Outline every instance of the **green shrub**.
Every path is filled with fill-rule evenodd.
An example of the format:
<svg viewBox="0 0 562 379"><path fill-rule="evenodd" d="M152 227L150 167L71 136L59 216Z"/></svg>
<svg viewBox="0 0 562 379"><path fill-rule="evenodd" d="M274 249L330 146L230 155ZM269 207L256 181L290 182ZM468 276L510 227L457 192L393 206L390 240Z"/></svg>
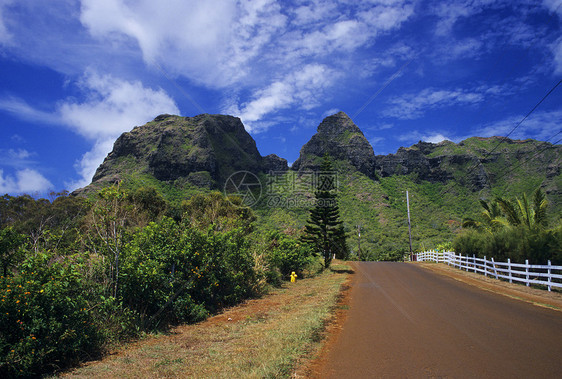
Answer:
<svg viewBox="0 0 562 379"><path fill-rule="evenodd" d="M456 238L453 243L453 247L455 252L462 255L466 255L470 256L474 255L479 256L484 255L488 250L489 242L489 235L475 231L476 230L467 229Z"/></svg>
<svg viewBox="0 0 562 379"><path fill-rule="evenodd" d="M311 263L313 258L312 251L310 245L302 242L295 238L276 231L269 233L268 238L267 259L269 266L267 277L273 284L277 284L277 280L281 278L287 279L293 271L302 278L303 272Z"/></svg>
<svg viewBox="0 0 562 379"><path fill-rule="evenodd" d="M95 296L100 294L85 291L83 270L85 263L84 256L75 256L62 259L51 253L29 254L20 267L18 275L2 277L0 281L0 289L2 296L0 303L0 376L25 376L36 375L47 370L53 370L74 363L77 359L97 354L104 340L103 334L94 316L93 301Z"/></svg>
<svg viewBox="0 0 562 379"><path fill-rule="evenodd" d="M202 300L211 313L223 307L233 305L255 294L257 282L257 274L254 269L254 261L250 247L250 239L244 226L224 232L213 231L211 227L206 233L191 229L185 231L192 244L203 256L202 268L200 272L200 279L194 282L192 297Z"/></svg>
<svg viewBox="0 0 562 379"><path fill-rule="evenodd" d="M136 233L122 251L119 284L119 295L127 306L139 315L139 327L144 328L167 323L190 322L199 321L223 306L234 304L252 295L256 280L256 274L253 268L253 259L249 251L248 238L243 230L235 229L224 232L215 231L211 225L206 232L191 227L188 223L179 225L169 218L164 218L157 223L151 223Z"/></svg>

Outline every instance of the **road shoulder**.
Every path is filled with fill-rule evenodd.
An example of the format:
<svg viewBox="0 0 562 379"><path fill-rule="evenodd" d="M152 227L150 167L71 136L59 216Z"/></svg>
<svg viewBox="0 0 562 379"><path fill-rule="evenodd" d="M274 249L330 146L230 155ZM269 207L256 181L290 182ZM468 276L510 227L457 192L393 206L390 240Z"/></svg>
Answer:
<svg viewBox="0 0 562 379"><path fill-rule="evenodd" d="M442 263L422 262L411 262L414 264L437 274L447 276L464 283L477 287L481 289L522 301L530 303L536 306L544 307L562 312L562 293L555 291L550 292L545 290L507 282L472 272L467 272L447 265Z"/></svg>

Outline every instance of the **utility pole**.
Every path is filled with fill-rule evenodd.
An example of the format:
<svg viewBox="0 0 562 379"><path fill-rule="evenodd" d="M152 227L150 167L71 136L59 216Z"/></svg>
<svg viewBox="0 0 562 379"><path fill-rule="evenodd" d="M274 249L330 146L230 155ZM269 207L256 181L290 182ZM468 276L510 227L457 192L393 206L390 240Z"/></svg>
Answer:
<svg viewBox="0 0 562 379"><path fill-rule="evenodd" d="M411 227L410 215L409 200L409 196L408 191L406 191L407 201L407 209L408 221L409 239L410 256L410 260L412 260L412 246Z"/></svg>
<svg viewBox="0 0 562 379"><path fill-rule="evenodd" d="M361 260L361 248L360 244L361 234L361 224L357 225L358 235L358 259Z"/></svg>

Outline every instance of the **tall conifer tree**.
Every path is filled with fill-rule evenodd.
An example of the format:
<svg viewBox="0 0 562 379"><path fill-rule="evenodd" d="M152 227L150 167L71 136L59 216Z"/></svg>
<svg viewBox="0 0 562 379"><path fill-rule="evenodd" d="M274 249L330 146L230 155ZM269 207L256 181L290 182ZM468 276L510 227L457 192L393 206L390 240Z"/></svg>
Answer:
<svg viewBox="0 0 562 379"><path fill-rule="evenodd" d="M340 216L336 193L337 185L337 176L333 169L331 161L328 155L326 154L322 163L321 170L316 174L317 181L317 185L315 193L315 205L310 211L310 215L305 228L305 235L303 239L313 245L316 251L323 256L325 268L329 267L333 256L344 259L347 257L348 249L346 241L346 236Z"/></svg>

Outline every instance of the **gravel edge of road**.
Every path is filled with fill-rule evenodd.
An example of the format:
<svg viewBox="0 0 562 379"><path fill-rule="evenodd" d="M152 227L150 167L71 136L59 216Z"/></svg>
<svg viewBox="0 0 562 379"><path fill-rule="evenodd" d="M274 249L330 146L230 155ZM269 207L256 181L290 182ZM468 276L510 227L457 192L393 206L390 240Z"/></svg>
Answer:
<svg viewBox="0 0 562 379"><path fill-rule="evenodd" d="M544 307L562 312L562 292L554 291L549 292L545 290L526 286L521 284L515 284L482 275L477 273L464 271L447 265L442 263L422 262L410 262L410 264L414 264L438 274L447 276L459 281L478 288L514 299L530 303L536 306Z"/></svg>

